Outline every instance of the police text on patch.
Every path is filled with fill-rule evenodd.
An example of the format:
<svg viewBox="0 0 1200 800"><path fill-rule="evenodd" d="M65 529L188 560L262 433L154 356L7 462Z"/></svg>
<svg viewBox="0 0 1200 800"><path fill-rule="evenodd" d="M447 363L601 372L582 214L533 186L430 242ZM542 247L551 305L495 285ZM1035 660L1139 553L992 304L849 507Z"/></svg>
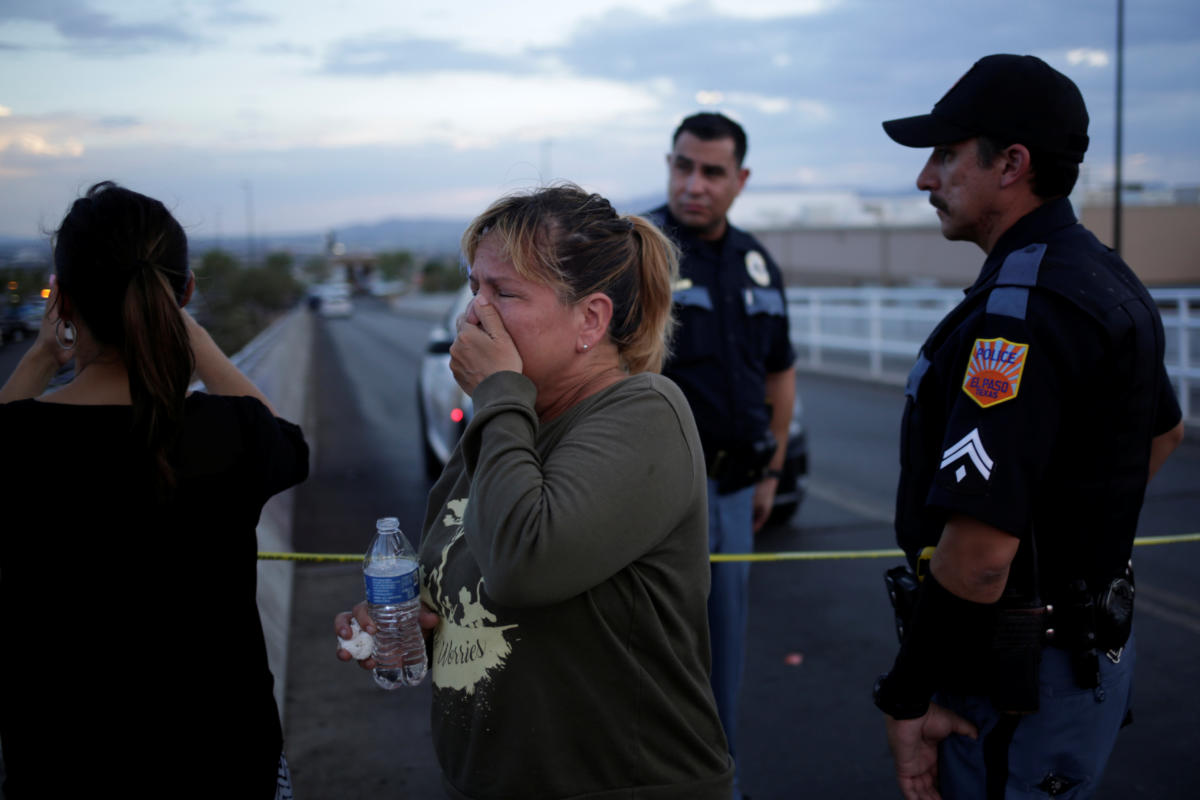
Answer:
<svg viewBox="0 0 1200 800"><path fill-rule="evenodd" d="M979 405L984 408L1010 400L1017 396L1029 348L1027 344L1015 343L1003 338L985 339L980 338L975 340L962 385L963 391Z"/></svg>

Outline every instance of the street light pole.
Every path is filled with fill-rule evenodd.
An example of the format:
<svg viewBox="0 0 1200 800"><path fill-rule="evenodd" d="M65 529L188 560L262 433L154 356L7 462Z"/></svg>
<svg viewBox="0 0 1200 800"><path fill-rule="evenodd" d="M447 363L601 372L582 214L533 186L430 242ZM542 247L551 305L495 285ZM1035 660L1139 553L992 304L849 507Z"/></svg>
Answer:
<svg viewBox="0 0 1200 800"><path fill-rule="evenodd" d="M1122 225L1122 197L1123 175L1122 165L1123 97L1123 61L1124 39L1124 0L1117 0L1116 84L1115 99L1115 176L1113 211L1113 248L1119 257L1121 251Z"/></svg>
<svg viewBox="0 0 1200 800"><path fill-rule="evenodd" d="M254 224L253 215L253 205L252 186L251 181L247 179L242 182L246 200L247 236L247 266L253 266L255 259Z"/></svg>

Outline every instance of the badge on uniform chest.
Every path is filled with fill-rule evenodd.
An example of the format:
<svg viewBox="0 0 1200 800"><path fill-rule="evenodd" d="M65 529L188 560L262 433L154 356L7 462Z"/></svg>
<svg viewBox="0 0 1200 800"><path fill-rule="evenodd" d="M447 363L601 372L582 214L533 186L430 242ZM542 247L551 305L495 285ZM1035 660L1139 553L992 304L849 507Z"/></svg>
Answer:
<svg viewBox="0 0 1200 800"><path fill-rule="evenodd" d="M976 339L966 370L962 387L964 392L980 406L985 408L1017 397L1029 347L1025 344L1015 343L1003 338Z"/></svg>
<svg viewBox="0 0 1200 800"><path fill-rule="evenodd" d="M752 250L747 252L744 259L746 271L750 278L760 287L766 287L770 285L770 276L765 258L762 254L756 250Z"/></svg>

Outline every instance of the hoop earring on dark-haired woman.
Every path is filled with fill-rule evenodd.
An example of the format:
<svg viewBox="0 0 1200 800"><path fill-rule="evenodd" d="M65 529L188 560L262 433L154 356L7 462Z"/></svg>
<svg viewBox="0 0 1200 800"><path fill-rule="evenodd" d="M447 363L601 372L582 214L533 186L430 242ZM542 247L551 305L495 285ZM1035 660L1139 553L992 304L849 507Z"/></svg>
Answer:
<svg viewBox="0 0 1200 800"><path fill-rule="evenodd" d="M64 350L70 350L75 347L77 340L76 329L72 322L60 319L55 323L55 339L60 348Z"/></svg>

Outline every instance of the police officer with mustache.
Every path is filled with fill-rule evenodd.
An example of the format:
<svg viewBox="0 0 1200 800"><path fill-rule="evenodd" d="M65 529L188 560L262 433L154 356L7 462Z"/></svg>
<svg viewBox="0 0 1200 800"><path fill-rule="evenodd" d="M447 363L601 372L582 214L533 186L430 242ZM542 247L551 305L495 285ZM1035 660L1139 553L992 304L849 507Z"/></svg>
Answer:
<svg viewBox="0 0 1200 800"><path fill-rule="evenodd" d="M904 146L933 148L916 184L928 193L947 239L975 242L987 255L976 281L923 345L907 384L895 529L908 563L887 575L903 643L891 669L876 682L875 703L883 711L899 784L906 798L1092 797L1129 708L1134 662L1132 544L1146 484L1183 437L1180 409L1165 371L1163 329L1156 306L1130 267L1078 223L1068 199L1088 145L1088 113L1076 84L1036 57L1001 54L981 58L927 114L884 122L885 133Z"/></svg>

